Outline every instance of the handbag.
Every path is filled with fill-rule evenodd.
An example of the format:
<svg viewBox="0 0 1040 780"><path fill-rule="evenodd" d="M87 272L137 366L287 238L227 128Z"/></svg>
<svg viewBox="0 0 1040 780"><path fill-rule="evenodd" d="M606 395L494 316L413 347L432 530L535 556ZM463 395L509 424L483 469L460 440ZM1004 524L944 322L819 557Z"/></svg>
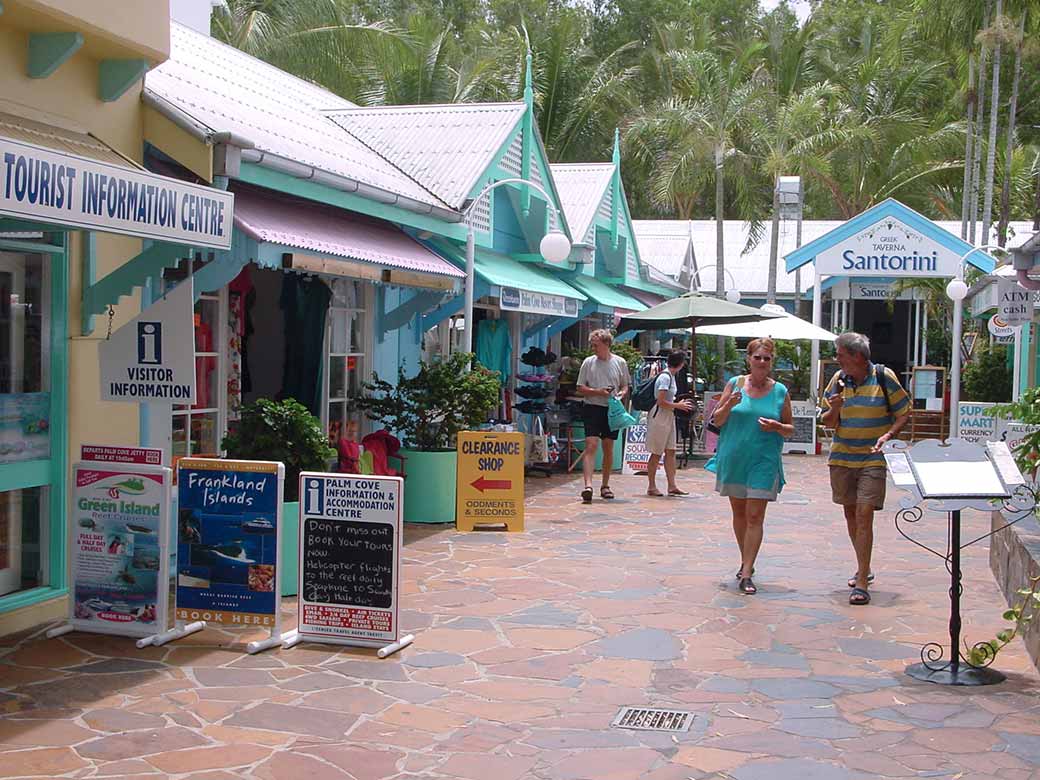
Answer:
<svg viewBox="0 0 1040 780"><path fill-rule="evenodd" d="M532 429L530 433L525 433L526 459L528 463L549 463L549 458L548 441L541 418L536 416L532 424Z"/></svg>
<svg viewBox="0 0 1040 780"><path fill-rule="evenodd" d="M612 396L609 400L608 405L608 424L611 430L620 430L637 424L638 420L626 411L624 406L618 398Z"/></svg>

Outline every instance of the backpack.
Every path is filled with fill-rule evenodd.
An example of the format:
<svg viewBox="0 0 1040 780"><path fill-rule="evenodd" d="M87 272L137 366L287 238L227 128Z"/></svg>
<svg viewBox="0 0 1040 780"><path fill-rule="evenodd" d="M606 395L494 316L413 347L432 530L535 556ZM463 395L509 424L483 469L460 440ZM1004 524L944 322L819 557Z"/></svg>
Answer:
<svg viewBox="0 0 1040 780"><path fill-rule="evenodd" d="M892 417L892 411L891 404L889 399L888 390L885 378L885 368L883 365L874 363L876 380L882 392L885 402L887 416Z"/></svg>
<svg viewBox="0 0 1040 780"><path fill-rule="evenodd" d="M637 411L645 411L649 412L656 404L656 397L655 386L658 375L639 384L636 388L632 396L632 408Z"/></svg>

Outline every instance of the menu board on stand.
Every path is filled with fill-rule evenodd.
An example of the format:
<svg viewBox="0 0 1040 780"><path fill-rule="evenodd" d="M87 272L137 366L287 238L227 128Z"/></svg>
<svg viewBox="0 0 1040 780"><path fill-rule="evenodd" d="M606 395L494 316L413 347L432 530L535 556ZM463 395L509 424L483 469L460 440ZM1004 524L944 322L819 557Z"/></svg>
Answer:
<svg viewBox="0 0 1040 780"><path fill-rule="evenodd" d="M178 463L177 554L175 628L138 643L159 645L201 630L211 621L226 626L269 629L270 637L247 643L247 651L252 654L281 644L280 591L277 585L281 562L284 465L278 462L183 458Z"/></svg>
<svg viewBox="0 0 1040 780"><path fill-rule="evenodd" d="M399 477L372 476L303 472L300 477L300 501L298 629L284 635L283 647L290 648L303 641L377 648L381 659L412 643L413 635L401 636L398 616L403 500L403 480Z"/></svg>
<svg viewBox="0 0 1040 780"><path fill-rule="evenodd" d="M69 621L46 632L50 639L73 630L141 638L167 628L168 564L167 544L172 470L161 465L161 450L84 445L81 461L73 465L69 546L71 576Z"/></svg>

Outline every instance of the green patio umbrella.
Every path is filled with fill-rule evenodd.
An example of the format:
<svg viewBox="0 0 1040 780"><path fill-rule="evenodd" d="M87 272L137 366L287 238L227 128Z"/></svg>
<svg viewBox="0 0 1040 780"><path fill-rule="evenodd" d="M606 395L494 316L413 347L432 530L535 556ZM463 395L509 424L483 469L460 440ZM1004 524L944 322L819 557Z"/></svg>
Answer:
<svg viewBox="0 0 1040 780"><path fill-rule="evenodd" d="M700 325L717 325L754 322L785 316L721 299L691 292L661 303L646 310L621 318L618 327L619 334L631 330L663 330L675 328L691 328L691 369L696 381L696 328Z"/></svg>

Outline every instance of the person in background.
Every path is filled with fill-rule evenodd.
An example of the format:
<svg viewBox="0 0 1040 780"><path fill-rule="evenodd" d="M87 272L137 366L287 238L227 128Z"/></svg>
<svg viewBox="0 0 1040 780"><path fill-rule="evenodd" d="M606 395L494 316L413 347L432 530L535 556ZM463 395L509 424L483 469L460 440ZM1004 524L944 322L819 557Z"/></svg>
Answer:
<svg viewBox="0 0 1040 780"><path fill-rule="evenodd" d="M705 467L716 474L716 491L730 499L734 532L741 555L741 566L737 574L739 590L746 595L757 593L757 587L752 579L755 561L763 539L764 518L768 502L776 500L785 483L782 462L783 438L794 434L793 415L787 388L770 376L775 350L773 340L766 338L751 341L747 349L749 374L728 381L711 419L720 430L717 452Z"/></svg>
<svg viewBox="0 0 1040 780"><path fill-rule="evenodd" d="M886 468L881 449L886 442L897 436L909 419L910 400L893 371L870 361L870 339L859 333L845 332L836 339L836 357L841 370L831 378L821 400L824 411L821 421L824 426L835 429L828 462L833 502L843 507L848 533L856 554L857 572L847 581L851 590L849 603L853 605L870 604L869 584L874 580L871 568L874 511L883 509L886 492Z"/></svg>
<svg viewBox="0 0 1040 780"><path fill-rule="evenodd" d="M580 367L577 382L577 390L584 400L582 413L585 429L585 448L582 459L583 464L584 486L581 495L583 503L591 503L593 496L592 486L596 454L603 439L608 442L603 448L601 498L613 499L614 495L609 486L613 463L613 448L619 432L611 429L608 420L608 405L611 395L623 400L630 388L630 377L626 361L611 352L613 338L609 330L599 329L590 333L589 344L594 354L585 359Z"/></svg>
<svg viewBox="0 0 1040 780"><path fill-rule="evenodd" d="M693 407L691 401L687 400L676 402L677 388L676 376L685 366L685 357L682 351L674 351L667 356L667 369L658 375L654 387L656 399L655 405L648 414L647 431L647 448L651 454L648 463L648 483L647 496L659 496L663 495L656 485L656 473L663 454L668 494L674 496L688 495L685 491L680 490L676 484L676 445L677 439L675 417L676 411L691 412Z"/></svg>

